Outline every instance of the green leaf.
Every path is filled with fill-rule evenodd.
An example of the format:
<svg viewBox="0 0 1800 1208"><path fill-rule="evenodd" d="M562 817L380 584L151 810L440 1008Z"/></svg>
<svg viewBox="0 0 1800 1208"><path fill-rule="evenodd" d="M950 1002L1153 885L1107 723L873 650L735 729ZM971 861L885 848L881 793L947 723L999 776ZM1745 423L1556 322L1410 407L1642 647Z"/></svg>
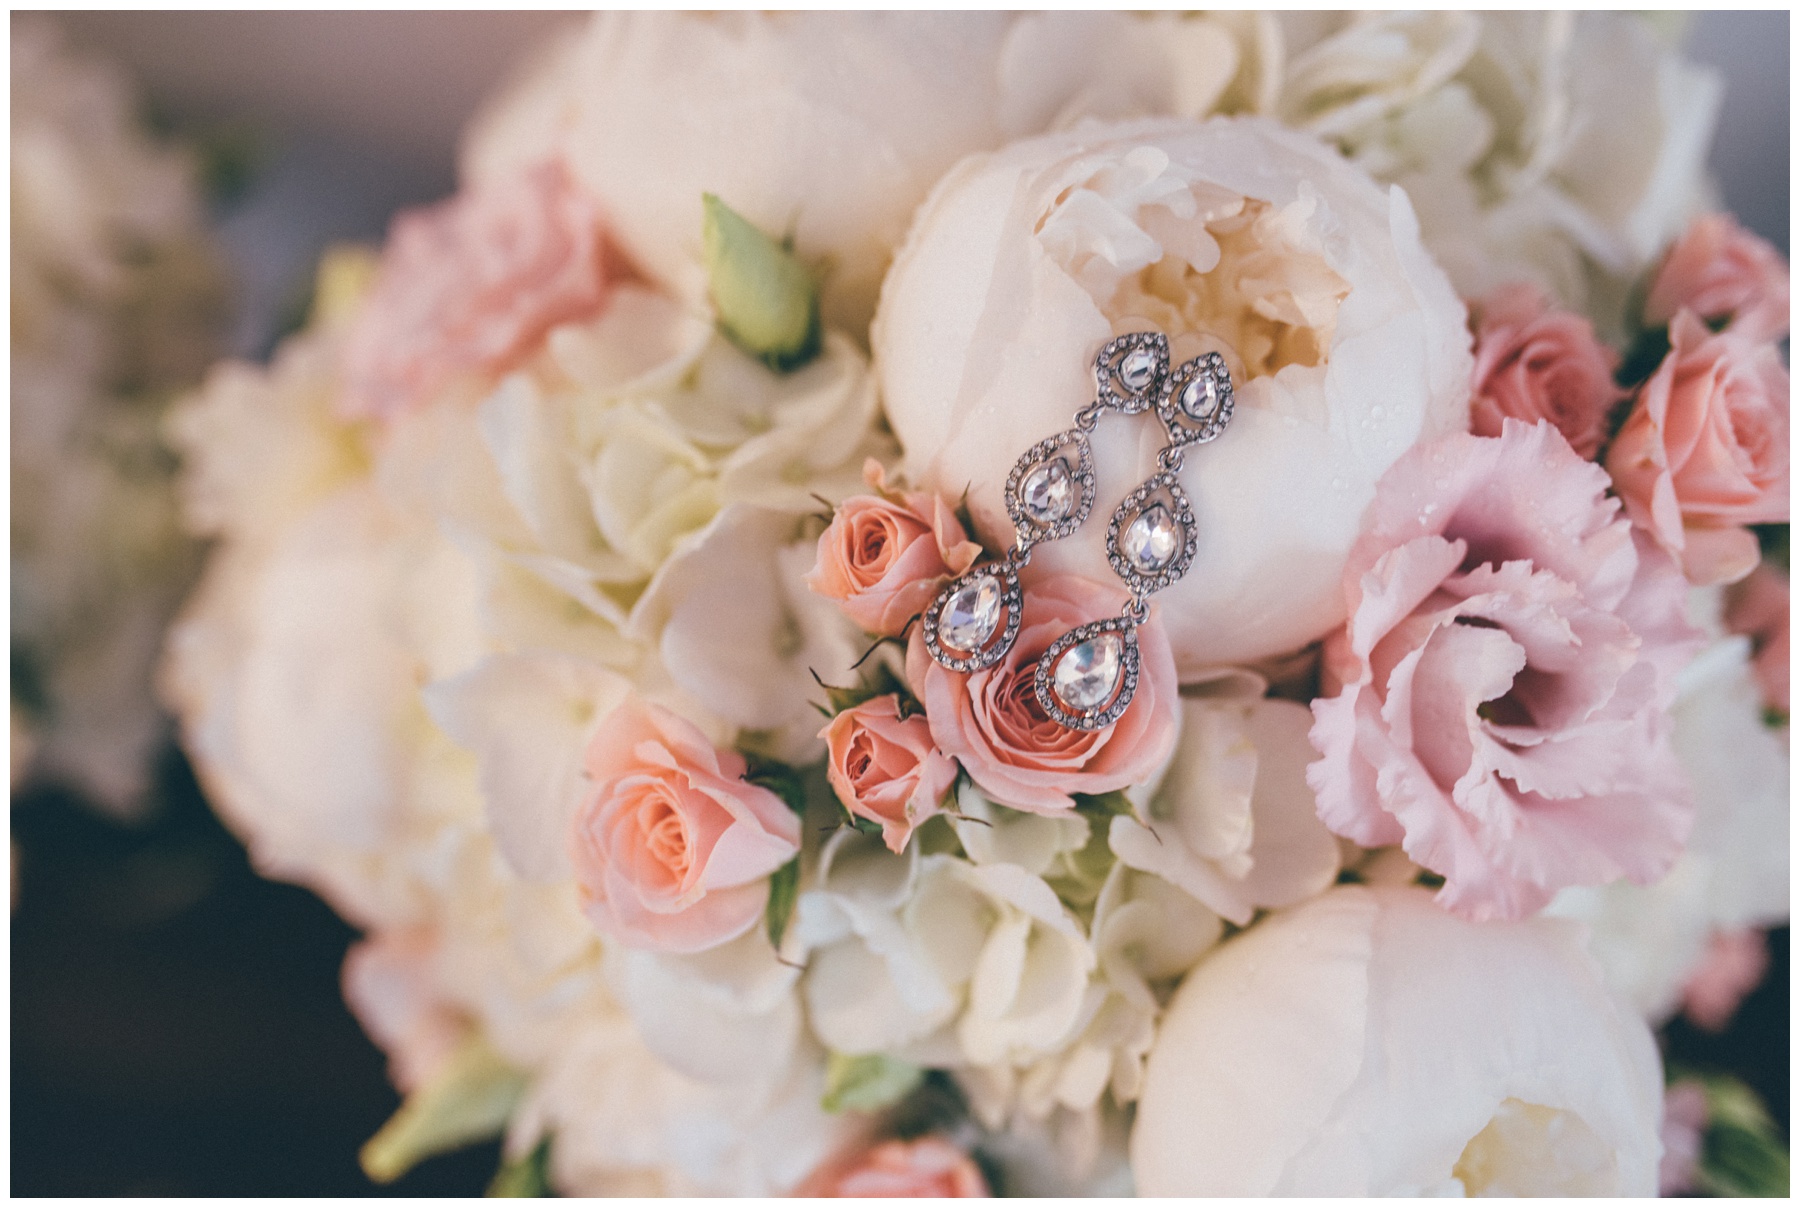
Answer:
<svg viewBox="0 0 1800 1208"><path fill-rule="evenodd" d="M817 355L822 341L818 283L786 244L775 240L744 219L712 193L703 195L705 254L720 331L736 345L780 373L796 369Z"/></svg>
<svg viewBox="0 0 1800 1208"><path fill-rule="evenodd" d="M902 1100L922 1082L925 1073L921 1068L881 1054L849 1056L833 1053L828 1058L826 1091L821 1103L822 1108L829 1113L848 1111L865 1112L880 1111Z"/></svg>
<svg viewBox="0 0 1800 1208"><path fill-rule="evenodd" d="M1719 1197L1786 1197L1790 1190L1790 1159L1776 1126L1753 1091L1739 1080L1723 1075L1706 1075L1700 1079L1706 1091L1710 1116L1703 1144L1698 1180L1700 1189Z"/></svg>
<svg viewBox="0 0 1800 1208"><path fill-rule="evenodd" d="M784 935L796 904L800 877L800 862L797 856L772 874L765 916L768 936L773 947L779 952Z"/></svg>
<svg viewBox="0 0 1800 1208"><path fill-rule="evenodd" d="M803 774L791 765L751 752L740 752L746 759L747 769L744 777L745 781L773 792L796 814L804 816L807 804L807 794Z"/></svg>
<svg viewBox="0 0 1800 1208"><path fill-rule="evenodd" d="M1080 812L1103 821L1119 815L1135 816L1134 807L1125 793L1119 789L1099 795L1075 794L1076 809Z"/></svg>
<svg viewBox="0 0 1800 1208"><path fill-rule="evenodd" d="M424 1159L498 1134L505 1127L527 1086L527 1076L507 1065L477 1034L464 1042L433 1082L410 1093L394 1116L363 1146L359 1156L363 1170L371 1180L383 1184L394 1181Z"/></svg>
<svg viewBox="0 0 1800 1208"><path fill-rule="evenodd" d="M489 1198L546 1198L554 1195L550 1185L548 1166L550 1140L546 1138L536 1145L531 1152L520 1158L504 1162L496 1173L486 1192Z"/></svg>

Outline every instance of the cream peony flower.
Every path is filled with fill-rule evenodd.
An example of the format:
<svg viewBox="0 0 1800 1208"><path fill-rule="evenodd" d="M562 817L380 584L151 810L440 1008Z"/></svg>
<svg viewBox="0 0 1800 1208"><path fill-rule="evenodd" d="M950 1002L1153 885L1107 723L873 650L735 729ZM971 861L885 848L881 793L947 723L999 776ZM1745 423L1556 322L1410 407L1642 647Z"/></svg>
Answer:
<svg viewBox="0 0 1800 1208"><path fill-rule="evenodd" d="M1381 1195L1386 1194L1651 1195L1656 1187L1662 1072L1645 1024L1606 992L1575 928L1549 919L1511 924L1469 924L1437 909L1423 890L1343 887L1257 926L1226 944L1188 976L1165 1015L1150 1062L1132 1141L1132 1162L1140 1195Z"/></svg>
<svg viewBox="0 0 1800 1208"><path fill-rule="evenodd" d="M465 172L475 181L517 170L523 154L558 147L604 207L620 244L643 271L681 297L699 300L706 290L701 243L702 193L713 192L763 230L793 232L799 253L827 267L824 307L827 323L850 332L866 327L884 271L914 208L939 176L961 157L1083 116L1202 115L1234 77L1241 57L1235 40L1218 21L1141 20L1122 13L670 13L602 14L585 33L545 50L542 71L511 89L477 125L463 154Z"/></svg>
<svg viewBox="0 0 1800 1208"><path fill-rule="evenodd" d="M1238 415L1216 444L1190 451L1181 480L1198 518L1198 552L1186 577L1156 597L1182 676L1191 678L1208 665L1265 658L1305 644L1344 617L1335 584L1377 478L1417 440L1466 427L1470 362L1464 309L1421 247L1406 196L1381 189L1316 142L1258 120L1216 120L1200 125L1168 123L1092 127L1020 143L952 170L923 207L888 279L872 335L885 405L914 483L953 498L967 489L977 527L997 545L1010 535L1000 492L1015 459L1038 440L1069 427L1074 412L1093 397L1092 357L1115 332L1157 327L1171 336L1177 361L1209 349L1223 352L1234 379ZM1098 482L1098 511L1074 537L1036 549L1030 574L1072 573L1110 582L1104 550L1106 509L1151 473L1162 435L1154 420L1106 416L1092 439Z"/></svg>

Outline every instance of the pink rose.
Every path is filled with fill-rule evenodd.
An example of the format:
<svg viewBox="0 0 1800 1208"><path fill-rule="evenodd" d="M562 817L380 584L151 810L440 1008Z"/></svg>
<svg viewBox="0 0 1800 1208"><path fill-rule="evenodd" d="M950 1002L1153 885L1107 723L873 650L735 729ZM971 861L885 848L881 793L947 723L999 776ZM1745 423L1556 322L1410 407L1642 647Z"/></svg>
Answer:
<svg viewBox="0 0 1800 1208"><path fill-rule="evenodd" d="M405 1094L428 1084L441 1072L470 1031L470 1019L444 1000L433 981L432 966L438 947L434 932L424 929L379 932L349 947L342 970L342 989L345 1001L370 1039L388 1054L390 1081Z"/></svg>
<svg viewBox="0 0 1800 1208"><path fill-rule="evenodd" d="M1745 998L1761 982L1769 967L1769 956L1764 934L1755 928L1715 932L1698 966L1690 973L1682 992L1682 1012L1697 1028L1714 1033L1723 1032Z"/></svg>
<svg viewBox="0 0 1800 1208"><path fill-rule="evenodd" d="M1765 561L1745 578L1727 589L1724 620L1731 632L1747 636L1752 640L1753 670L1762 689L1765 704L1786 713L1789 709L1789 654L1790 596L1787 575Z"/></svg>
<svg viewBox="0 0 1800 1208"><path fill-rule="evenodd" d="M553 326L597 316L607 303L610 287L629 272L605 241L601 215L559 162L550 161L500 181L487 182L436 206L407 212L394 220L375 283L345 339L341 409L351 417L386 417L420 403L461 373L498 376L521 364Z"/></svg>
<svg viewBox="0 0 1800 1208"><path fill-rule="evenodd" d="M820 734L828 742L827 777L840 800L853 816L879 823L885 844L896 853L902 852L914 828L938 812L940 801L956 779L957 767L934 746L929 725L922 713L901 719L897 695L879 696L838 714Z"/></svg>
<svg viewBox="0 0 1800 1208"><path fill-rule="evenodd" d="M907 676L925 707L932 735L941 751L959 761L983 790L1000 803L1031 812L1054 813L1074 808L1073 793L1099 794L1147 781L1171 756L1179 727L1176 669L1166 635L1155 615L1138 629L1141 669L1135 697L1117 723L1096 731L1069 730L1047 716L1037 701L1032 681L1036 660L1054 641L1076 626L1118 614L1130 597L1122 590L1074 576L1052 576L1026 589L1020 633L1009 653L993 666L968 674L947 670L932 660L921 635L915 633L907 650Z"/></svg>
<svg viewBox="0 0 1800 1208"><path fill-rule="evenodd" d="M1729 214L1710 214L1695 219L1671 249L1655 277L1645 303L1645 323L1650 326L1666 325L1683 308L1708 321L1728 320L1728 330L1753 342L1777 340L1787 331L1790 287L1787 262L1773 245L1740 227Z"/></svg>
<svg viewBox="0 0 1800 1208"><path fill-rule="evenodd" d="M1590 321L1571 313L1551 310L1545 298L1530 285L1515 285L1499 290L1476 307L1476 351L1473 376L1472 429L1479 436L1499 436L1504 418L1532 423L1548 419L1583 457L1593 458L1605 437L1607 414L1625 396L1613 380L1619 357L1596 339Z"/></svg>
<svg viewBox="0 0 1800 1208"><path fill-rule="evenodd" d="M910 620L923 612L944 582L968 569L982 551L971 541L949 505L935 495L924 493L895 494L886 489L883 468L872 458L865 465L865 477L879 494L843 499L829 527L820 535L816 564L804 581L812 591L839 602L844 614L868 632L884 636L899 636Z"/></svg>
<svg viewBox="0 0 1800 1208"><path fill-rule="evenodd" d="M1438 900L1464 917L1516 919L1535 912L1564 886L1602 884L1622 875L1647 883L1663 875L1682 849L1694 814L1685 778L1670 745L1674 674L1696 650L1700 635L1684 620L1685 586L1672 562L1620 517L1600 468L1579 458L1552 426L1507 420L1498 439L1456 434L1407 453L1380 482L1344 577L1350 620L1325 646L1326 696L1314 701L1313 744L1322 757L1307 768L1321 817L1332 830L1368 848L1401 843L1412 860L1446 878Z"/></svg>
<svg viewBox="0 0 1800 1208"><path fill-rule="evenodd" d="M1634 407L1607 455L1606 466L1631 518L1680 561L1689 581L1700 585L1738 580L1753 570L1760 556L1756 537L1741 525L1787 521L1789 514L1788 375L1774 347L1729 333L1713 335L1692 313L1683 311L1670 326L1671 351L1640 391Z"/></svg>
<svg viewBox="0 0 1800 1208"><path fill-rule="evenodd" d="M966 1153L941 1137L927 1136L910 1141L890 1140L878 1144L859 1155L828 1164L807 1179L793 1194L808 1198L985 1198L992 1195L978 1167Z"/></svg>
<svg viewBox="0 0 1800 1208"><path fill-rule="evenodd" d="M745 782L746 762L734 752L714 748L691 722L633 696L608 716L586 752L586 771L595 788L574 816L571 829L571 854L586 914L600 932L630 947L691 954L738 937L754 925L766 907L769 876L799 852L800 820L772 791Z"/></svg>

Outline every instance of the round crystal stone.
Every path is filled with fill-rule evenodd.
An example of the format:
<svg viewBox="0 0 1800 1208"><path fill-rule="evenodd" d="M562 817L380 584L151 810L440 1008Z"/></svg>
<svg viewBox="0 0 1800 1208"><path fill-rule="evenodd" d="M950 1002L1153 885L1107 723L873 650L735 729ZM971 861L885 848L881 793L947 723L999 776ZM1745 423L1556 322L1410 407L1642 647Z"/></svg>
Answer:
<svg viewBox="0 0 1800 1208"><path fill-rule="evenodd" d="M1128 353L1119 363L1119 379L1132 393L1141 393L1153 380L1157 361L1154 353L1147 349L1139 348Z"/></svg>
<svg viewBox="0 0 1800 1208"><path fill-rule="evenodd" d="M1036 467L1024 481L1021 491L1021 501L1026 512L1035 521L1048 525L1060 522L1070 514L1075 500L1074 484L1066 459L1058 457Z"/></svg>
<svg viewBox="0 0 1800 1208"><path fill-rule="evenodd" d="M1153 574L1161 571L1171 563L1176 553L1180 537L1180 526L1167 507L1158 502L1138 514L1127 529L1121 551L1140 573Z"/></svg>
<svg viewBox="0 0 1800 1208"><path fill-rule="evenodd" d="M1182 410L1195 419L1208 419L1216 412L1220 401L1220 393L1218 384L1211 375L1203 373L1191 380L1181 392L1180 403Z"/></svg>
<svg viewBox="0 0 1800 1208"><path fill-rule="evenodd" d="M1112 699L1120 679L1123 665L1124 641L1117 632L1107 631L1071 647L1060 656L1053 671L1053 687L1057 698L1069 712L1082 713L1099 708Z"/></svg>
<svg viewBox="0 0 1800 1208"><path fill-rule="evenodd" d="M938 624L938 636L941 643L964 655L976 654L985 646L995 631L1001 616L1001 587L994 575L982 575L968 582L952 594L943 607Z"/></svg>

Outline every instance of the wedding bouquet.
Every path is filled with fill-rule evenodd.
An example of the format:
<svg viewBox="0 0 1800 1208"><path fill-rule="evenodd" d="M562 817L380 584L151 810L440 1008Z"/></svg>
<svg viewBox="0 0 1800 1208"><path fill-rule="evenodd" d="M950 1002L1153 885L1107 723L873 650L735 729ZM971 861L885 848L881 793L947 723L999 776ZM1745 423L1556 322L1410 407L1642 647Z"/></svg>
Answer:
<svg viewBox="0 0 1800 1208"><path fill-rule="evenodd" d="M14 784L34 775L69 783L110 814L129 817L143 810L150 758L164 741L168 727L154 700L152 671L167 626L199 565L195 547L183 533L173 486L175 465L157 430L162 412L175 392L191 387L218 349L222 277L204 230L195 165L184 152L155 142L139 122L125 81L106 65L73 56L47 20L26 18L12 25L11 527L12 763Z"/></svg>
<svg viewBox="0 0 1800 1208"><path fill-rule="evenodd" d="M1717 79L1680 58L1664 30L1634 15L807 15L606 15L549 48L473 126L452 199L399 217L378 257L346 249L323 263L311 321L264 366L225 364L174 415L189 525L217 544L171 641L165 683L207 791L267 874L310 885L367 935L346 959L343 989L407 1098L362 1156L378 1179L468 1139L505 1134L501 1191L861 1194L1654 1193L1664 1152L1664 1076L1652 1029L1686 1001L1725 1017L1756 977L1757 931L1787 918L1787 266L1769 246L1704 208ZM1664 1185L1690 1182L1706 1130L1760 1119L1685 1083Z"/></svg>

